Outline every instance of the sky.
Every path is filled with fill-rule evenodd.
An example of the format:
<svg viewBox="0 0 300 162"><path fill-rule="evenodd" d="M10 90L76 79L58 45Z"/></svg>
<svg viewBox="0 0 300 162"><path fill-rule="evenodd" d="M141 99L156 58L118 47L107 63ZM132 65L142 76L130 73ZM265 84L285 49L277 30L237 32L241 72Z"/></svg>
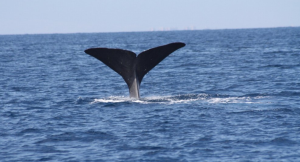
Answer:
<svg viewBox="0 0 300 162"><path fill-rule="evenodd" d="M214 29L262 28L277 27L300 27L300 0L0 0L0 35L13 34L32 34L55 33L83 33L106 32L156 31L167 30L191 30Z"/></svg>

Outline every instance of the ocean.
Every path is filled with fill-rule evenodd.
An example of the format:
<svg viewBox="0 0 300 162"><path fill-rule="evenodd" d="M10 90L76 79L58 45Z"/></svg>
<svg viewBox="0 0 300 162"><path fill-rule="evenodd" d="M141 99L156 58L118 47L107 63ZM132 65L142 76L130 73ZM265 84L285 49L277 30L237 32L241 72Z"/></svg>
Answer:
<svg viewBox="0 0 300 162"><path fill-rule="evenodd" d="M182 162L197 161L300 161L300 27L288 27L285 28L237 29L215 30L172 31L140 32L55 34L18 35L0 35L0 158L2 162L17 161L135 161L139 162L158 161ZM153 69L144 77L140 89L140 100L129 98L129 91L122 77L98 60L84 53L85 49L99 47L127 49L136 53L172 42L184 42L186 46L174 52Z"/></svg>

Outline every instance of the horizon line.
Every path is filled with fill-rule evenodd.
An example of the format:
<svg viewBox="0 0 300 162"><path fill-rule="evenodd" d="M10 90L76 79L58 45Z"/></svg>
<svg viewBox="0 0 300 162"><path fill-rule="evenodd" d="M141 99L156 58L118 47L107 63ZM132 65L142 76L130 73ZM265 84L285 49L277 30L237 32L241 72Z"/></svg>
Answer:
<svg viewBox="0 0 300 162"><path fill-rule="evenodd" d="M300 27L300 26L279 26L277 27L254 27L236 28L213 28L193 29L179 29L161 30L149 30L125 31L118 31L98 32L60 32L50 33L52 32L46 33L23 33L11 34L13 33L7 34L0 34L0 36L18 35L43 35L60 34L88 34L105 33L128 33L145 32L164 32L181 31L196 31L213 30L232 30L255 29L262 29L279 28L295 28Z"/></svg>

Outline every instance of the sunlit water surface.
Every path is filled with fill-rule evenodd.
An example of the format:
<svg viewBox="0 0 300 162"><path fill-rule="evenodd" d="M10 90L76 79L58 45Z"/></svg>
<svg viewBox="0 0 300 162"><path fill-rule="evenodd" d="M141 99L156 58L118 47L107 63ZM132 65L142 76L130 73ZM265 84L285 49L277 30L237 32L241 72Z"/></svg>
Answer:
<svg viewBox="0 0 300 162"><path fill-rule="evenodd" d="M202 161L300 161L300 32L300 28L274 28L268 29L218 30L156 32L73 34L25 35L4 35L0 36L0 142L0 161ZM186 43L186 46L173 53L152 70L145 76L141 85L141 100L130 99L127 85L119 75L99 61L83 52L86 48L97 47L117 48L126 49L138 53L150 48L178 41Z"/></svg>

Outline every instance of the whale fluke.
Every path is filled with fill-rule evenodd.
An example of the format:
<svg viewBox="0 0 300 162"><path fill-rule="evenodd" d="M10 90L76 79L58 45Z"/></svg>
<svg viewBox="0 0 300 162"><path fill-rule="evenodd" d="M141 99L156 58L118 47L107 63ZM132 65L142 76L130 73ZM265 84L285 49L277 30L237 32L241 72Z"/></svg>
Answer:
<svg viewBox="0 0 300 162"><path fill-rule="evenodd" d="M153 48L145 51L136 56L136 54L130 51L121 49L99 48L92 48L85 50L85 54L86 53L96 58L101 61L106 65L122 76L124 80L127 84L130 93L130 97L136 98L140 98L139 92L139 88L142 80L145 75L165 58L173 52L180 48L185 46L185 44L180 42L175 42L177 43L172 43L165 45Z"/></svg>

